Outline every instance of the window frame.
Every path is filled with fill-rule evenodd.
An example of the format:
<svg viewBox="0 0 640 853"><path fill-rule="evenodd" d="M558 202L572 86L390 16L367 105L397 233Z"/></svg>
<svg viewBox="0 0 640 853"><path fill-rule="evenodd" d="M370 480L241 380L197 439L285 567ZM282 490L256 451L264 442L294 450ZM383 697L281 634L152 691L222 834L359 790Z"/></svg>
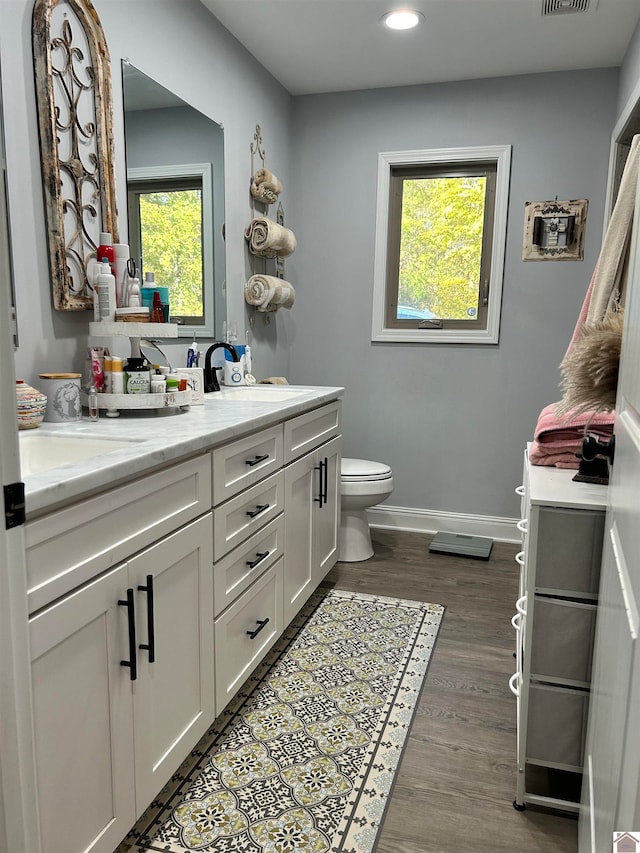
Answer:
<svg viewBox="0 0 640 853"><path fill-rule="evenodd" d="M144 185L146 192L160 192L166 183L182 179L197 178L201 181L202 229L203 298L204 323L195 324L183 322L181 317L174 318L173 313L171 321L178 323L178 337L201 338L214 337L215 320L214 313L214 269L212 168L210 163L128 168L127 173L128 192L127 196L130 238L132 254L135 246L132 225L132 196L139 194L131 185Z"/></svg>
<svg viewBox="0 0 640 853"><path fill-rule="evenodd" d="M511 154L511 145L382 152L378 156L378 172L373 294L372 342L498 344L505 254ZM481 165L496 164L495 199L490 254L490 271L486 312L486 323L481 326L476 322L470 327L459 328L451 321L441 328L431 327L427 328L409 327L404 323L398 326L387 323L388 289L388 265L390 261L390 216L392 209L393 170L397 167L407 169L433 167L434 171L450 166L453 171L463 165Z"/></svg>

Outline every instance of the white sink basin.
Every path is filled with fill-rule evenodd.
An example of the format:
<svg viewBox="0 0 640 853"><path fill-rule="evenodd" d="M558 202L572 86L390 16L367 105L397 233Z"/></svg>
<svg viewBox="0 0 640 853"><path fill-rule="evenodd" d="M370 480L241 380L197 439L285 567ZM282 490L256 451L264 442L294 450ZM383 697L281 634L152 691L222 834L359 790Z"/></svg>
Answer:
<svg viewBox="0 0 640 853"><path fill-rule="evenodd" d="M281 385L266 385L243 386L236 388L223 388L218 392L212 392L205 395L205 400L217 400L243 402L271 402L275 403L300 396L308 393L307 389Z"/></svg>
<svg viewBox="0 0 640 853"><path fill-rule="evenodd" d="M140 440L78 434L66 435L41 432L37 430L19 432L19 446L22 477L37 474L66 465L107 454L138 442Z"/></svg>

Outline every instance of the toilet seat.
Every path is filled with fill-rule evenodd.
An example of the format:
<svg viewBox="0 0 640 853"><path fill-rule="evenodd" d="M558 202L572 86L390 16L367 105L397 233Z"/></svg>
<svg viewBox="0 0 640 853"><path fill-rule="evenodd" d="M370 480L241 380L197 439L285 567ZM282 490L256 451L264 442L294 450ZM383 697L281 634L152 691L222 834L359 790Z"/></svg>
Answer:
<svg viewBox="0 0 640 853"><path fill-rule="evenodd" d="M392 476L392 470L388 465L368 460L348 458L343 457L341 461L341 480L344 482L374 482L387 479Z"/></svg>

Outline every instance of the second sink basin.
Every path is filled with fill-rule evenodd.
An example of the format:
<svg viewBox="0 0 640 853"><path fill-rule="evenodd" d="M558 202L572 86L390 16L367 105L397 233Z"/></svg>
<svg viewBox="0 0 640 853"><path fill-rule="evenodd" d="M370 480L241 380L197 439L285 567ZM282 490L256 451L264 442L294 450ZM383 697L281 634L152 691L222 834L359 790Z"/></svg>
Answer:
<svg viewBox="0 0 640 853"><path fill-rule="evenodd" d="M36 430L19 432L19 447L21 467L21 473L23 477L40 473L79 461L104 455L127 446L131 446L139 441L135 439L116 438L79 434L68 435L47 433Z"/></svg>
<svg viewBox="0 0 640 853"><path fill-rule="evenodd" d="M244 402L278 402L293 398L308 393L307 389L283 385L265 385L243 386L235 388L231 387L224 387L218 392L207 393L204 400L218 400Z"/></svg>

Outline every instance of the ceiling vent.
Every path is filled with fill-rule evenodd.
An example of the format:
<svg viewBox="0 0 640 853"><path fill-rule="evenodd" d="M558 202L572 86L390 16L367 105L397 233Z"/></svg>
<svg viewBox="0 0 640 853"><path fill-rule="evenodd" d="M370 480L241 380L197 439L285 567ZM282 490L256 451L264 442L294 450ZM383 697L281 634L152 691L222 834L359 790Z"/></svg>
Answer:
<svg viewBox="0 0 640 853"><path fill-rule="evenodd" d="M597 4L597 0L542 0L542 16L549 16L576 13L582 13L594 10Z"/></svg>

